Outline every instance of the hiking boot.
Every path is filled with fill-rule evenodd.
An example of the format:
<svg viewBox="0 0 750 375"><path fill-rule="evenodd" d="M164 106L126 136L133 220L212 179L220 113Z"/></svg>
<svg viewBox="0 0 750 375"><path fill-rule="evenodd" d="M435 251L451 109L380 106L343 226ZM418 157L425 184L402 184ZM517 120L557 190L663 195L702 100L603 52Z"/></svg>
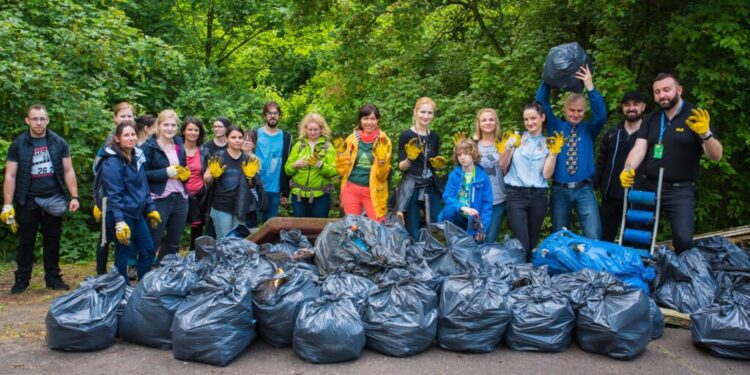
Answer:
<svg viewBox="0 0 750 375"><path fill-rule="evenodd" d="M29 284L29 280L25 279L16 278L16 280L14 284L11 289L11 294L18 294L22 293L28 288Z"/></svg>
<svg viewBox="0 0 750 375"><path fill-rule="evenodd" d="M46 280L46 287L47 289L56 290L70 290L69 286L65 283L61 277L56 277L58 278L50 279Z"/></svg>

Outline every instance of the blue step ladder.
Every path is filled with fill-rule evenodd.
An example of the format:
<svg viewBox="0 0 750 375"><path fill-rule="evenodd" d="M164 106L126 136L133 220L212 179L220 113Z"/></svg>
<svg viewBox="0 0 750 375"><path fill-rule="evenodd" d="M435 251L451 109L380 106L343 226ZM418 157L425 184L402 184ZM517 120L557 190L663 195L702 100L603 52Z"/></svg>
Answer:
<svg viewBox="0 0 750 375"><path fill-rule="evenodd" d="M623 211L620 234L618 244L622 245L624 241L635 244L641 245L645 248L648 248L648 255L653 256L658 229L663 173L663 167L659 171L658 183L656 192L633 190L624 188ZM626 226L635 224L641 227L651 225L652 229L647 230L629 227ZM629 208L629 204L637 204L640 209Z"/></svg>

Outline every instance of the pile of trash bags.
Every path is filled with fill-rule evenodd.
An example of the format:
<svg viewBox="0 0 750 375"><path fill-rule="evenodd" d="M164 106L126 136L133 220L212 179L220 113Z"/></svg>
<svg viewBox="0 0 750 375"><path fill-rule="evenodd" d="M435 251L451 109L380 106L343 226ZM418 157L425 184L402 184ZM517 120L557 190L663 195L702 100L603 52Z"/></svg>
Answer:
<svg viewBox="0 0 750 375"><path fill-rule="evenodd" d="M81 351L104 349L113 343L117 334L124 340L171 351L175 358L226 367L258 337L272 347L290 347L302 359L316 364L357 360L365 347L396 358L414 355L436 345L445 350L486 354L503 342L514 351L564 352L575 340L583 350L625 360L635 358L664 333L664 317L644 286L653 278L653 270L621 246L602 246L565 231L551 235L534 255L534 263L526 263L526 254L518 240L507 239L501 243L481 244L449 221L423 228L417 241L411 239L403 226L392 221L382 225L360 216L347 216L325 227L313 244L298 231L281 232L279 243L258 245L243 238L198 238L195 253L167 256L131 290L119 274L113 273L86 280L73 292L54 300L47 317L48 345L56 350ZM655 258L658 274L654 298L661 304L693 309L693 341L723 356L747 357L749 292L748 275L740 271L747 259L741 249L727 250L727 244L718 240L680 256L660 250ZM721 328L728 323L733 334Z"/></svg>
<svg viewBox="0 0 750 375"><path fill-rule="evenodd" d="M711 353L721 357L750 359L750 254L722 237L715 236L695 241L694 248L677 255L664 248L657 249L655 256L657 272L654 297L660 305L688 314L691 318L691 332L693 343L697 346L705 348Z"/></svg>

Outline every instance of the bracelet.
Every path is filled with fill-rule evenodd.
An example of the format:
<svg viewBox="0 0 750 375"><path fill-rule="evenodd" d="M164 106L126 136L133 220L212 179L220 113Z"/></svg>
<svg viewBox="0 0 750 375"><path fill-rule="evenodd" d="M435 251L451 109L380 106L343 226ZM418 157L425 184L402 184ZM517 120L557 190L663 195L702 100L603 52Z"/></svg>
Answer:
<svg viewBox="0 0 750 375"><path fill-rule="evenodd" d="M71 200L76 200L80 202L80 198L77 196L73 196L72 195Z"/></svg>
<svg viewBox="0 0 750 375"><path fill-rule="evenodd" d="M713 134L710 132L708 132L708 135L704 137L701 137L701 140L704 142L708 140L713 137Z"/></svg>

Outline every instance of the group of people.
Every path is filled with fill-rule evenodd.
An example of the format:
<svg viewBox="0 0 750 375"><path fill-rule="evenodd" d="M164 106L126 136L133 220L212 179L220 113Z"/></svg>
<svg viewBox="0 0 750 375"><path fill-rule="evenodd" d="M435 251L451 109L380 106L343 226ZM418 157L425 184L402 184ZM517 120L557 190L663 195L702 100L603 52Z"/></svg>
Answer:
<svg viewBox="0 0 750 375"><path fill-rule="evenodd" d="M588 95L568 94L561 119L554 115L550 101L550 87L542 81L534 100L522 109L524 132L503 131L495 109L485 108L478 110L473 133L468 137L459 132L453 136L452 169L444 180L437 171L446 168L450 160L440 155L441 136L431 128L438 105L425 96L415 103L411 126L398 136L396 166L402 175L392 194L392 149L391 139L380 127L381 113L373 103L360 107L357 126L348 137L332 139L329 126L319 113L306 114L299 125L296 139L278 127L282 114L279 104L269 101L263 108L264 126L246 131L220 116L212 122L213 138L208 141L201 120L191 116L181 120L173 109L162 110L156 117L146 115L136 118L128 102L114 107L115 131L98 153L95 163L95 218L101 220L103 232L97 256L97 272L106 272L108 241L115 242L115 266L126 278L128 264L136 265L138 279L165 255L178 251L185 225L191 229L191 249L196 238L206 233L222 239L239 224L254 227L278 214L278 208L289 200L295 217L329 217L332 190L339 189L343 212L383 222L390 211L416 240L424 222L452 221L480 241L496 242L506 215L511 232L529 253L537 244L549 205L553 232L569 226L575 210L585 236L613 242L622 216L623 187L654 190L660 167L664 169L661 210L671 221L674 247L679 252L692 247L696 185L701 155L719 161L723 148L714 135L708 112L682 100L682 88L674 75L660 74L653 83L653 98L659 108L644 118L645 98L636 91L627 92L621 101L624 121L602 136L599 157L595 162L594 144L607 119L606 106L586 65L575 76L582 81ZM58 264L62 213L79 209L76 181L66 141L47 128L49 119L43 105L30 106L25 120L30 130L14 140L7 157L1 220L19 232L16 279L11 292L21 293L29 286L36 233L41 227L44 243L45 278L49 289L66 289ZM593 115L585 121L587 98ZM599 206L594 191L600 189L602 200Z"/></svg>

